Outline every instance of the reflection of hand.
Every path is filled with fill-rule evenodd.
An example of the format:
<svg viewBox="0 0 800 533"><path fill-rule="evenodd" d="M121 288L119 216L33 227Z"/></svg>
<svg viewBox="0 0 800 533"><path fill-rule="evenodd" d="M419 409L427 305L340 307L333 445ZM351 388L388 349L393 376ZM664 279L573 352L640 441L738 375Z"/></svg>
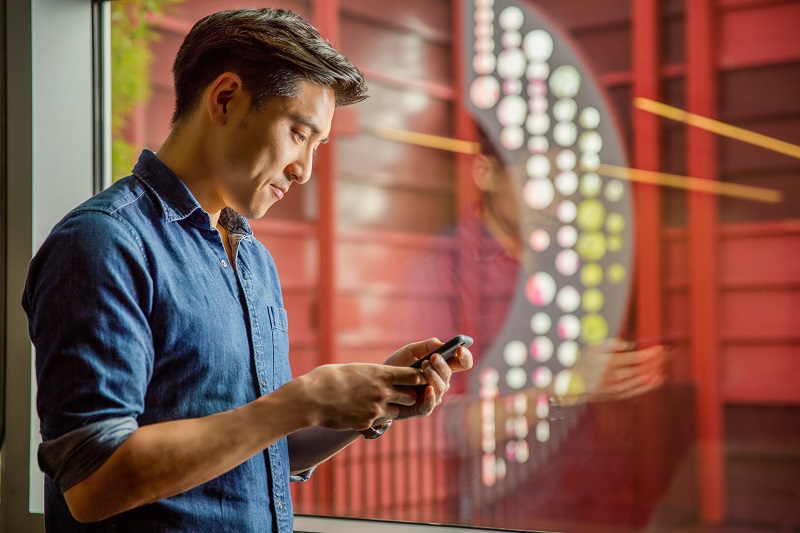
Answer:
<svg viewBox="0 0 800 533"><path fill-rule="evenodd" d="M428 385L418 395L415 405L401 406L398 416L400 419L423 416L427 416L441 403L443 396L450 387L450 379L453 373L470 369L472 365L472 356L470 351L466 348L461 347L455 356L446 361L439 355L433 356L429 363L423 363L422 368ZM398 350L385 361L386 365L406 367L443 344L439 339L433 338L427 340L409 344Z"/></svg>
<svg viewBox="0 0 800 533"><path fill-rule="evenodd" d="M662 385L666 378L666 364L669 358L669 349L665 346L659 345L633 351L635 343L614 339L609 339L596 345L584 347L573 369L573 375L568 384L555 391L556 402L563 404L626 399L646 393Z"/></svg>

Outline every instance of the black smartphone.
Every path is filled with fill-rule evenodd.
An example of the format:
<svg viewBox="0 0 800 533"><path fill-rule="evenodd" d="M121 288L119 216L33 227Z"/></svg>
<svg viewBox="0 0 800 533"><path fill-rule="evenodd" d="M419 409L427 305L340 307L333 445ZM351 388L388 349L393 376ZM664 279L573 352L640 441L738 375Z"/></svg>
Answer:
<svg viewBox="0 0 800 533"><path fill-rule="evenodd" d="M434 354L440 354L446 361L456 354L459 347L468 347L472 345L473 341L471 337L464 335L457 335L429 353L416 361L409 366L412 368L421 368L424 361L429 360Z"/></svg>

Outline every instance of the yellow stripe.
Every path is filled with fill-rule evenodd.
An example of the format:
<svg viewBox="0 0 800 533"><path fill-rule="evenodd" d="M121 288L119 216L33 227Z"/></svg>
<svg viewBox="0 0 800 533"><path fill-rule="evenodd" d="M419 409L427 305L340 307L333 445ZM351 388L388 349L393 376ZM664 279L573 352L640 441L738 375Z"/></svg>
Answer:
<svg viewBox="0 0 800 533"><path fill-rule="evenodd" d="M480 148L478 143L439 136L385 127L370 125L366 125L365 128L376 136L386 139L414 145L471 155L480 153Z"/></svg>

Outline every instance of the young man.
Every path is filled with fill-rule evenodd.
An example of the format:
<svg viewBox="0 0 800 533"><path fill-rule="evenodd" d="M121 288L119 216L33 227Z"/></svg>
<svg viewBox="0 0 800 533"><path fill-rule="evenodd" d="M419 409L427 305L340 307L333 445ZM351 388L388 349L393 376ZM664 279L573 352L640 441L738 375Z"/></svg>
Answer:
<svg viewBox="0 0 800 533"><path fill-rule="evenodd" d="M441 343L435 338L408 345L389 357L384 364L327 365L292 381L288 361L287 319L274 262L264 247L255 240L244 217L259 218L293 186L309 180L314 151L327 140L335 107L361 101L366 90L361 73L301 18L288 11L266 9L223 12L201 19L185 39L174 63L176 106L171 133L157 154L145 150L131 175L73 210L57 225L32 262L23 301L37 355L38 403L43 440L38 457L45 474L46 526L51 531L293 531L289 480L307 478L311 469L362 435L375 438L394 420L431 414L448 388L452 372L471 368L471 354L465 350L447 363L436 357L420 371L406 366ZM410 387L425 385L420 394Z"/></svg>

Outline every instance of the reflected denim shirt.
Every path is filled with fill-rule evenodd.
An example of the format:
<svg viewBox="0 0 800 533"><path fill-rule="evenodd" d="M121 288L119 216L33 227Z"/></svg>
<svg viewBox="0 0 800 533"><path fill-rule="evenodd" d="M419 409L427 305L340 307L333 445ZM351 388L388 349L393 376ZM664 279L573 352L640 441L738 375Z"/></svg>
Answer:
<svg viewBox="0 0 800 533"><path fill-rule="evenodd" d="M72 518L61 494L93 473L138 427L160 422L201 417L233 409L269 393L291 379L288 357L287 318L275 265L268 251L254 237L245 219L226 208L219 219L230 233L236 268L231 267L218 232L185 185L150 151L143 152L132 174L75 209L57 224L31 263L23 300L36 353L37 399L43 442L39 449L39 463L45 474L45 519L49 531L182 531L291 532L293 527L288 449L285 438L228 472L194 489L89 525L79 524Z"/></svg>

